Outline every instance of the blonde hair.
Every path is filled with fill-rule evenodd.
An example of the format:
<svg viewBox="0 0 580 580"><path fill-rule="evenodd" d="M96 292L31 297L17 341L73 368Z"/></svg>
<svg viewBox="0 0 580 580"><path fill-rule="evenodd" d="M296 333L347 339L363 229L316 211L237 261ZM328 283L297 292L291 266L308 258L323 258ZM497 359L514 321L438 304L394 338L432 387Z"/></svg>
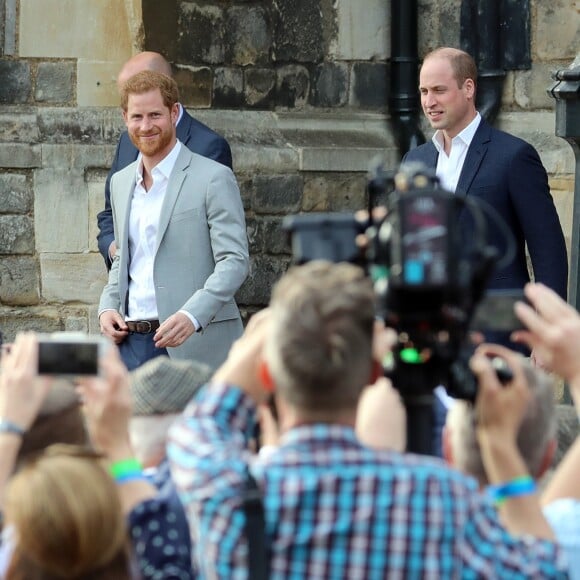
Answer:
<svg viewBox="0 0 580 580"><path fill-rule="evenodd" d="M64 445L55 445L46 449L44 453L28 463L11 479L7 489L5 513L7 525L11 525L15 532L15 547L7 575L7 580L93 579L122 580L129 579L129 548L126 524L115 484L107 472L101 458L94 453L82 448Z"/></svg>

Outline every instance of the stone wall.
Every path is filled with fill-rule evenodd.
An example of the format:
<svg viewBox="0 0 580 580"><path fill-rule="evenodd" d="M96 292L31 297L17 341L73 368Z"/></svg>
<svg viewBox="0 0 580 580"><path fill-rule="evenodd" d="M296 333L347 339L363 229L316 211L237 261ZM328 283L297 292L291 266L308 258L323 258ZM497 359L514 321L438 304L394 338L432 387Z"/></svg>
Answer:
<svg viewBox="0 0 580 580"><path fill-rule="evenodd" d="M154 0L144 1L145 43L148 48L168 53L177 68L185 103L197 107L268 109L285 108L339 108L350 107L378 109L384 107L386 91L386 58L388 2L381 0L366 0L363 6L354 0L264 0L252 2L242 1L191 1L167 0L162 5ZM152 26L163 18L163 26Z"/></svg>
<svg viewBox="0 0 580 580"><path fill-rule="evenodd" d="M20 328L97 330L96 305L106 272L96 245L96 215L103 205L103 184L121 126L114 79L123 61L141 48L163 51L172 60L184 103L201 120L225 135L230 142L246 211L252 263L251 275L237 296L245 315L267 303L271 286L289 264L289 247L280 226L284 215L298 211L350 211L365 206L365 175L370 159L383 153L390 168L397 167L398 155L387 123L389 0L231 0L141 0L0 0L0 180L0 327L9 339ZM569 65L579 44L578 13L574 0L532 0L532 70L508 73L499 125L535 144L546 166L568 240L571 226L574 157L568 144L554 136L553 103L544 91L551 83L549 71ZM458 45L460 0L419 1L420 54L440 44Z"/></svg>

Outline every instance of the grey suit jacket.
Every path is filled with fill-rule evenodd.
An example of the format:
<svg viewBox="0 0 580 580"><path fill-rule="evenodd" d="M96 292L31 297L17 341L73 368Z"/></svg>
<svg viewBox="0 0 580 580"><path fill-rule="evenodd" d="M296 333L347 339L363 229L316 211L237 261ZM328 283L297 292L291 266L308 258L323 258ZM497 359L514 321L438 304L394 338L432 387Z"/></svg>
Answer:
<svg viewBox="0 0 580 580"><path fill-rule="evenodd" d="M171 357L199 360L214 368L223 362L233 341L241 335L243 328L234 295L247 276L249 260L244 213L239 191L233 172L222 164L191 152L182 146L168 184L159 219L158 236L153 269L153 275L159 319L163 321L179 310L186 310L198 320L202 328L179 347L167 349ZM129 270L129 215L138 162L134 162L111 178L111 198L115 235L119 248L110 272L108 282L102 292L99 309L116 309L125 317L128 294Z"/></svg>

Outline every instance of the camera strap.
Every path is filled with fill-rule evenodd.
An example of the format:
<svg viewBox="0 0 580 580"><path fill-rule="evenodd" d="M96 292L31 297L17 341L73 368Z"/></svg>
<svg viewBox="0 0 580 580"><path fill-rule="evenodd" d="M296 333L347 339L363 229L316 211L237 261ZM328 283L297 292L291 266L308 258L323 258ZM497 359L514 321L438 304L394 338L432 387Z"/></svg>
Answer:
<svg viewBox="0 0 580 580"><path fill-rule="evenodd" d="M264 508L262 500L262 494L255 479L248 469L245 489L243 495L243 507L245 518L244 532L248 542L248 576L249 580L267 580L269 576L269 560L266 542Z"/></svg>

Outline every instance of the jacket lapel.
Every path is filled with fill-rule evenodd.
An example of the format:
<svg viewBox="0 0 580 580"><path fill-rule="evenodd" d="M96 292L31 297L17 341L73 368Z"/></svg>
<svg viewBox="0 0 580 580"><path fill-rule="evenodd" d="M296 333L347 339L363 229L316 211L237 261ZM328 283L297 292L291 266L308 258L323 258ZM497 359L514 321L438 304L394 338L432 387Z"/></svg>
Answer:
<svg viewBox="0 0 580 580"><path fill-rule="evenodd" d="M182 188L186 175L186 170L189 166L192 159L192 155L185 145L181 144L181 149L172 172L169 179L159 218L157 238L155 253L157 253L159 246L167 228L176 202Z"/></svg>
<svg viewBox="0 0 580 580"><path fill-rule="evenodd" d="M459 196L466 196L473 181L478 171L482 161L486 154L491 138L491 128L486 121L482 118L479 126L469 147L457 185L455 194Z"/></svg>
<svg viewBox="0 0 580 580"><path fill-rule="evenodd" d="M137 162L133 162L120 172L116 176L118 180L111 192L111 203L113 208L115 223L115 237L119 245L120 242L119 273L119 294L121 302L121 310L124 315L127 311L127 306L130 258L129 253L129 229L131 204L136 182L136 172Z"/></svg>
<svg viewBox="0 0 580 580"><path fill-rule="evenodd" d="M128 241L129 235L129 222L131 203L136 181L136 161L129 166L132 169L126 169L119 177L123 179L119 181L119 185L115 189L115 205L117 209L117 214L120 223L116 226L123 229L118 236L116 231L115 233L118 241L121 240L121 252L126 258L125 262L128 263L129 245Z"/></svg>

